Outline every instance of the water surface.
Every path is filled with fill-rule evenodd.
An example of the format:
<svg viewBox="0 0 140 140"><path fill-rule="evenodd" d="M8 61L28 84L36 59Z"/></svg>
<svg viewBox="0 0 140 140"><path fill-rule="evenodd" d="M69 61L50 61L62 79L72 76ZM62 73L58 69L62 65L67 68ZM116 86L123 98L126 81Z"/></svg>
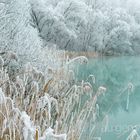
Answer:
<svg viewBox="0 0 140 140"><path fill-rule="evenodd" d="M125 140L128 135L132 129L132 127L136 125L140 125L140 57L138 56L133 57L127 56L123 57L108 57L89 59L89 60L88 64L77 66L77 74L78 80L86 79L90 74L91 74L95 75L96 79L96 84L93 86L96 91L99 86L105 86L107 89L106 95L98 101L100 108L100 115L102 119L105 115L108 115L109 121L106 133L102 133L101 136L102 140ZM134 88L133 92L131 92L129 102L129 107L127 110L126 106L127 102L128 92L127 88L129 84L133 84ZM137 129L140 135L140 130L138 126Z"/></svg>

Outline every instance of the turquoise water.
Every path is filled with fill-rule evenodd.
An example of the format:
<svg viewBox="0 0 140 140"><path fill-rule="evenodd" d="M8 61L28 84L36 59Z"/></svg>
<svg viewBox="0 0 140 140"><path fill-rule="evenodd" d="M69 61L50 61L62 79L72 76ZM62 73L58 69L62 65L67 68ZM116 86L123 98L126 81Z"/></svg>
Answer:
<svg viewBox="0 0 140 140"><path fill-rule="evenodd" d="M86 79L90 74L95 75L96 79L96 84L92 86L95 91L100 86L105 86L107 89L105 96L101 98L98 102L100 109L100 120L102 120L106 114L107 116L108 114L108 126L106 132L103 132L99 134L97 134L97 136L101 136L102 140L125 140L134 126L137 125L137 129L140 135L140 128L139 130L140 120L140 57L131 57L128 56L124 57L109 57L89 59L89 60L88 64L84 64L79 66L77 66L77 74L78 80ZM134 90L130 93L129 100L129 105L128 110L126 106L127 102L128 92L127 88L129 83L130 83L134 86Z"/></svg>

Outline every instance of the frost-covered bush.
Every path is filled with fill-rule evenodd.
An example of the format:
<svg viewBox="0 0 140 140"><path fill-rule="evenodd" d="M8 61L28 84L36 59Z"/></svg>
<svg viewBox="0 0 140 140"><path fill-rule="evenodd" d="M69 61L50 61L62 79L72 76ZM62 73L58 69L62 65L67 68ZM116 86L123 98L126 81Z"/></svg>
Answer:
<svg viewBox="0 0 140 140"><path fill-rule="evenodd" d="M48 71L47 76L29 63L19 69L19 74L15 71L13 75L14 79L9 77L12 76L8 73L8 69L9 63L4 68L4 64L6 63L7 59L4 60L4 56L2 54L1 61L2 67L0 73L0 135L2 140L12 139L13 140L20 140L18 139L31 140L35 139L38 140L58 140L66 140L75 139L79 140L82 136L90 118L92 118L91 124L96 127L96 121L99 114L99 105L96 103L100 95L104 94L106 89L104 87L100 87L97 91L94 91L92 86L90 82L86 81L82 81L81 83L77 83L71 66L75 63L84 63L88 61L87 58L82 56L68 61L64 61L62 66L57 69L49 68ZM89 138L92 138L94 129L89 130ZM83 101L83 97L87 97L87 101ZM95 79L92 75L88 77Z"/></svg>

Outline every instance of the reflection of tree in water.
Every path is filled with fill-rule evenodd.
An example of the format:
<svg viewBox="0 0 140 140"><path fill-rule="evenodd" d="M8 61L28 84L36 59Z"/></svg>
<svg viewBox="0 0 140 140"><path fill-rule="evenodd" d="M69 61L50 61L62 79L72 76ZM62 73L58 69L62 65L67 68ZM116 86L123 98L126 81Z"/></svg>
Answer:
<svg viewBox="0 0 140 140"><path fill-rule="evenodd" d="M129 111L135 110L139 104L138 100L140 99L139 93L140 89L140 80L139 82L140 77L139 73L140 63L138 57L129 57L125 56L127 57L117 57L111 58L109 57L107 58L90 60L88 64L89 65L84 66L86 65L79 66L78 78L80 79L81 78L85 79L88 75L93 74L95 75L96 79L96 85L93 85L94 89L96 90L99 85L104 85L107 89L106 95L98 100L99 108L100 106L100 115L101 119L107 112L113 113L117 113L120 108L123 108L123 110L126 110L126 107L128 92L126 89L128 85L128 83L133 83L135 88L134 93L129 96Z"/></svg>

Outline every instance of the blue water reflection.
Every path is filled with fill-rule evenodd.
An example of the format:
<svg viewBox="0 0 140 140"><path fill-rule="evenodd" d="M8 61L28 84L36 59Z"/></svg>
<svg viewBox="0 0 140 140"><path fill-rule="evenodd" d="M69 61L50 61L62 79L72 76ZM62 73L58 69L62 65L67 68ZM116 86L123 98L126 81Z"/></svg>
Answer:
<svg viewBox="0 0 140 140"><path fill-rule="evenodd" d="M139 127L140 123L140 57L138 56L132 57L126 56L124 57L109 57L97 58L89 59L89 63L87 64L77 66L77 70L76 73L79 81L80 80L85 79L91 74L95 75L96 79L96 84L92 86L95 90L100 86L105 86L107 89L106 95L98 101L98 103L100 107L100 120L102 120L106 114L107 115L108 115L109 120L108 127L106 131L106 133L100 133L102 140L125 140L128 135L134 126L137 125L137 129L140 135ZM129 99L129 106L127 110L127 106L128 92L127 88L130 82L134 87L134 91L130 94Z"/></svg>

